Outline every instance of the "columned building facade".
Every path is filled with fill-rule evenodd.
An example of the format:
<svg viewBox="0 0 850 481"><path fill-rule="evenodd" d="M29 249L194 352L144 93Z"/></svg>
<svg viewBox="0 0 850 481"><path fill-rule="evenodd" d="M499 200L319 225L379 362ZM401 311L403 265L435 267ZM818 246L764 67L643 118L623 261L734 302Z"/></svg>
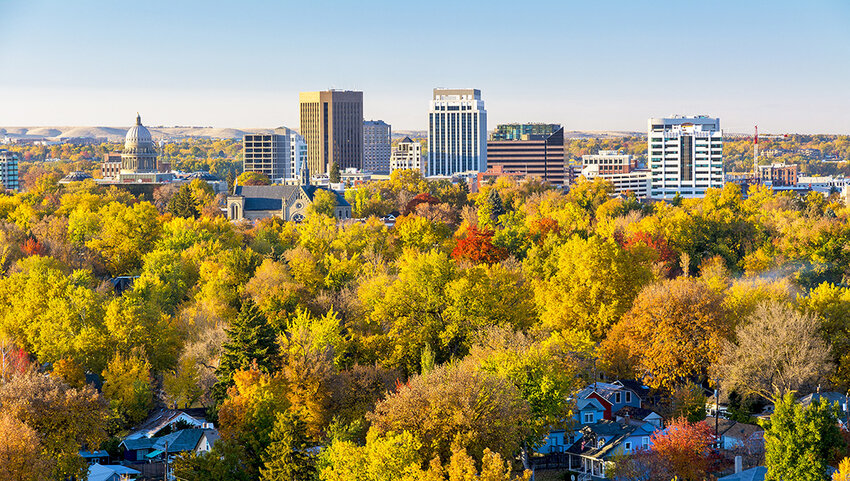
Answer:
<svg viewBox="0 0 850 481"><path fill-rule="evenodd" d="M451 176L458 173L471 172L484 172L487 168L487 115L479 89L444 89L438 88L433 90L433 95L430 103L428 141L428 158L426 176Z"/></svg>
<svg viewBox="0 0 850 481"><path fill-rule="evenodd" d="M675 116L670 118L653 118L648 120L648 134L647 157L652 174L651 197L659 199L671 199L678 195L687 198L702 198L708 188L722 188L724 181L722 150L723 141L719 118L710 118L706 116L687 117Z"/></svg>
<svg viewBox="0 0 850 481"><path fill-rule="evenodd" d="M299 94L300 112L300 132L307 144L307 153L309 169L315 175L327 174L330 166L335 162L340 171L349 168L363 169L363 93L358 91L328 90L330 91L303 92Z"/></svg>

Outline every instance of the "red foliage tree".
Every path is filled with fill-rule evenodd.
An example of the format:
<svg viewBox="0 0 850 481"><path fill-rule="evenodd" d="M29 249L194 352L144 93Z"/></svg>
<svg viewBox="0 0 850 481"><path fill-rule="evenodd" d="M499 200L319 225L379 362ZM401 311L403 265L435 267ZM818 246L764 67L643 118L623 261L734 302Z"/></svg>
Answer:
<svg viewBox="0 0 850 481"><path fill-rule="evenodd" d="M693 423L688 422L686 418L682 417L673 420L664 431L655 432L652 436L652 451L670 472L683 480L697 481L704 479L711 460L711 446L715 439L713 429L704 421Z"/></svg>
<svg viewBox="0 0 850 481"><path fill-rule="evenodd" d="M476 263L484 262L490 264L496 263L508 257L508 253L506 250L493 245L492 240L494 232L490 230L480 230L475 227L470 227L465 238L459 239L452 253L452 257L456 260L467 260Z"/></svg>
<svg viewBox="0 0 850 481"><path fill-rule="evenodd" d="M404 212L405 214L415 212L418 205L423 204L428 204L435 205L440 203L439 199L428 193L421 193L417 195L406 204Z"/></svg>
<svg viewBox="0 0 850 481"><path fill-rule="evenodd" d="M654 236L642 231L640 231L626 238L621 234L614 237L625 250L630 250L641 245L648 247L655 252L655 261L664 266L665 274L670 277L678 267L678 258L676 252L674 252L665 238L661 236Z"/></svg>
<svg viewBox="0 0 850 481"><path fill-rule="evenodd" d="M0 383L5 383L13 377L20 375L28 371L31 366L31 361L27 352L10 343L8 344L0 344Z"/></svg>
<svg viewBox="0 0 850 481"><path fill-rule="evenodd" d="M532 241L538 244L543 243L547 237L551 234L557 235L560 234L561 230L560 226L556 220L548 217L546 217L535 220L530 227L529 231L529 235Z"/></svg>
<svg viewBox="0 0 850 481"><path fill-rule="evenodd" d="M40 256L45 254L45 249L42 243L34 238L30 237L24 243L22 247L22 251L29 256L38 255Z"/></svg>

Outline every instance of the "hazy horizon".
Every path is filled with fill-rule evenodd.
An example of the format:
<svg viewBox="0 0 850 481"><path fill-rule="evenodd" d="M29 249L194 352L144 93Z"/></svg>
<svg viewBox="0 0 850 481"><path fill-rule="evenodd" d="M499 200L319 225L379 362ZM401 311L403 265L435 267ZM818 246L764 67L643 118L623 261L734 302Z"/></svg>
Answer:
<svg viewBox="0 0 850 481"><path fill-rule="evenodd" d="M515 2L431 2L426 5L377 1L282 4L256 1L224 6L195 1L173 2L153 0L128 7L120 2L77 1L73 2L0 0L4 28L0 30L0 126L130 126L139 110L146 125L211 126L217 128L298 127L298 92L334 88L364 91L364 118L385 120L396 130L425 130L431 89L438 86L480 88L488 113L488 128L511 122L557 122L567 130L644 132L648 117L702 114L720 118L724 131L745 134L757 124L762 133L850 134L850 1L832 0L804 2L778 1L760 5L722 0L710 4L639 4L635 2L537 2L517 8Z"/></svg>

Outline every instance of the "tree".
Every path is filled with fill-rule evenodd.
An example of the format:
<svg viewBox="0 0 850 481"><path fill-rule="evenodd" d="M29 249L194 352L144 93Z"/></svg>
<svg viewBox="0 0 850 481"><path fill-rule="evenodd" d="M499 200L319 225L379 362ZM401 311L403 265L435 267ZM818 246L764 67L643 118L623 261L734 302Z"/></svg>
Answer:
<svg viewBox="0 0 850 481"><path fill-rule="evenodd" d="M244 446L232 439L220 439L215 443L210 451L201 453L189 452L177 457L174 462L174 475L180 479L191 480L218 481L253 481L258 478L246 469L244 460L246 456Z"/></svg>
<svg viewBox="0 0 850 481"><path fill-rule="evenodd" d="M44 473L48 479L86 479L87 465L78 453L82 446L98 449L107 438L105 428L109 415L106 400L91 386L75 389L54 378L33 372L16 377L0 387L0 416L13 418L29 427L37 436L41 449L33 452L41 459L49 461L50 469ZM33 448L34 437L27 432L16 431L15 436L26 443L25 448ZM37 470L38 463L30 467ZM11 441L3 435L0 439ZM7 444L10 449L17 449ZM35 473L36 480L39 473Z"/></svg>
<svg viewBox="0 0 850 481"><path fill-rule="evenodd" d="M247 171L242 173L237 177L236 182L240 185L246 185L250 186L259 185L271 185L271 180L264 174L256 172L251 172Z"/></svg>
<svg viewBox="0 0 850 481"><path fill-rule="evenodd" d="M704 421L693 423L684 418L676 418L662 431L657 431L651 436L652 452L657 455L659 461L665 465L671 473L684 481L699 481L704 480L709 462L710 447L714 440L712 428Z"/></svg>
<svg viewBox="0 0 850 481"><path fill-rule="evenodd" d="M371 430L384 435L390 432L409 431L421 444L419 451L423 459L430 459L437 456L444 460L450 458L453 442L468 450L476 460L481 460L485 447L507 458L512 457L532 431L526 421L531 410L513 384L494 374L479 370L474 361L468 360L455 363L444 364L426 373L414 376L405 384L399 384L396 390L376 405L375 411L366 417L373 423Z"/></svg>
<svg viewBox="0 0 850 481"><path fill-rule="evenodd" d="M308 212L322 215L330 217L335 217L335 208L337 205L337 197L335 193L331 191L323 189L315 189L313 196L312 201L308 208Z"/></svg>
<svg viewBox="0 0 850 481"><path fill-rule="evenodd" d="M313 479L314 470L313 458L309 452L310 446L307 441L305 426L298 416L289 411L278 413L271 436L271 442L266 450L264 466L261 470L261 481L309 481Z"/></svg>
<svg viewBox="0 0 850 481"><path fill-rule="evenodd" d="M330 163L328 167L328 171L329 181L332 183L338 183L341 181L340 170L336 160L335 160Z"/></svg>
<svg viewBox="0 0 850 481"><path fill-rule="evenodd" d="M60 359L54 363L52 367L51 376L56 377L70 386L78 389L83 387L86 383L85 374L82 367L77 363L71 359Z"/></svg>
<svg viewBox="0 0 850 481"><path fill-rule="evenodd" d="M488 229L495 229L499 224L499 217L506 213L501 197L498 191L494 186L488 189L486 197L481 197L482 200L476 203L478 207L478 223L481 228ZM478 195L483 195L483 193Z"/></svg>
<svg viewBox="0 0 850 481"><path fill-rule="evenodd" d="M51 460L44 457L41 452L42 448L38 433L24 423L5 413L0 413L0 479L12 481L48 481L52 465Z"/></svg>
<svg viewBox="0 0 850 481"><path fill-rule="evenodd" d="M109 363L102 375L104 380L103 391L105 397L109 400L113 411L123 419L126 425L133 426L146 418L153 405L153 399L151 383L150 364L143 354L136 351L129 355L117 354Z"/></svg>
<svg viewBox="0 0 850 481"><path fill-rule="evenodd" d="M722 353L715 371L721 379L725 390L735 390L742 394L756 394L768 400L777 400L791 392L813 390L829 372L831 358L826 344L818 334L819 322L813 315L799 313L785 303L772 302L761 304L747 322L737 328L735 342L725 342Z"/></svg>
<svg viewBox="0 0 850 481"><path fill-rule="evenodd" d="M263 373L273 372L279 361L279 352L275 334L262 312L251 300L245 300L237 317L226 330L228 339L222 347L222 352L218 368L216 372L219 380L215 388L219 399L223 398L227 388L232 384L233 373L238 370L248 369L254 362Z"/></svg>
<svg viewBox="0 0 850 481"><path fill-rule="evenodd" d="M788 393L775 404L774 414L764 423L765 431L765 465L767 469L766 481L796 480L805 481L820 481L826 477L829 464L839 458L845 447L838 425L837 408L824 400L817 400L805 407L795 401L793 395Z"/></svg>
<svg viewBox="0 0 850 481"><path fill-rule="evenodd" d="M833 472L832 481L850 481L850 457L842 459L838 466L838 470L834 473Z"/></svg>
<svg viewBox="0 0 850 481"><path fill-rule="evenodd" d="M187 408L192 406L202 396L203 392L200 383L200 373L198 367L197 360L190 354L184 354L179 361L176 369L163 374L163 388L165 392L166 401L171 405L175 407L182 407Z"/></svg>
<svg viewBox="0 0 850 481"><path fill-rule="evenodd" d="M707 288L701 281L689 278L677 278L652 285L644 289L636 299L631 309L613 329L602 345L603 358L613 353L629 353L637 372L648 386L670 390L684 382L705 380L710 366L718 359L723 342L730 331L722 305L722 297Z"/></svg>
<svg viewBox="0 0 850 481"><path fill-rule="evenodd" d="M167 211L178 217L187 217L196 218L200 215L200 211L197 205L191 188L189 184L184 184L171 198L168 202Z"/></svg>
<svg viewBox="0 0 850 481"><path fill-rule="evenodd" d="M508 255L507 251L493 245L492 240L494 232L489 230L480 230L474 227L471 227L467 230L466 237L458 240L456 246L452 252L452 257L456 260L467 260L476 263L485 263L492 264L504 260Z"/></svg>

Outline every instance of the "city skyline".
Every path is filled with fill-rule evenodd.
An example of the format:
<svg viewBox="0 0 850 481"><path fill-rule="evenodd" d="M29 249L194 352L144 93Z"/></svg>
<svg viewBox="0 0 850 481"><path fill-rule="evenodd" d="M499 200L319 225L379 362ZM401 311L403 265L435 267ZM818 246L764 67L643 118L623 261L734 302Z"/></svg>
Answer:
<svg viewBox="0 0 850 481"><path fill-rule="evenodd" d="M198 125L241 128L298 127L298 92L331 88L364 91L364 118L385 120L397 130L426 130L429 95L433 88L476 88L486 98L491 125L515 122L547 122L564 124L565 130L620 130L642 132L647 118L676 114L721 117L728 132L749 132L756 123L766 133L850 133L850 97L845 81L850 75L850 31L843 27L850 19L850 4L839 0L805 2L780 1L758 5L719 1L708 11L700 4L666 4L661 7L618 1L604 3L539 2L521 9L508 2L468 2L460 6L439 0L426 5L369 1L352 5L247 3L225 8L210 8L199 2L145 2L132 12L107 2L0 1L5 28L0 32L0 62L7 74L0 81L0 126L76 125L87 126L123 126L128 112L144 111L150 125ZM278 51L283 61L268 63L268 55ZM363 48L384 43L384 49Z"/></svg>

